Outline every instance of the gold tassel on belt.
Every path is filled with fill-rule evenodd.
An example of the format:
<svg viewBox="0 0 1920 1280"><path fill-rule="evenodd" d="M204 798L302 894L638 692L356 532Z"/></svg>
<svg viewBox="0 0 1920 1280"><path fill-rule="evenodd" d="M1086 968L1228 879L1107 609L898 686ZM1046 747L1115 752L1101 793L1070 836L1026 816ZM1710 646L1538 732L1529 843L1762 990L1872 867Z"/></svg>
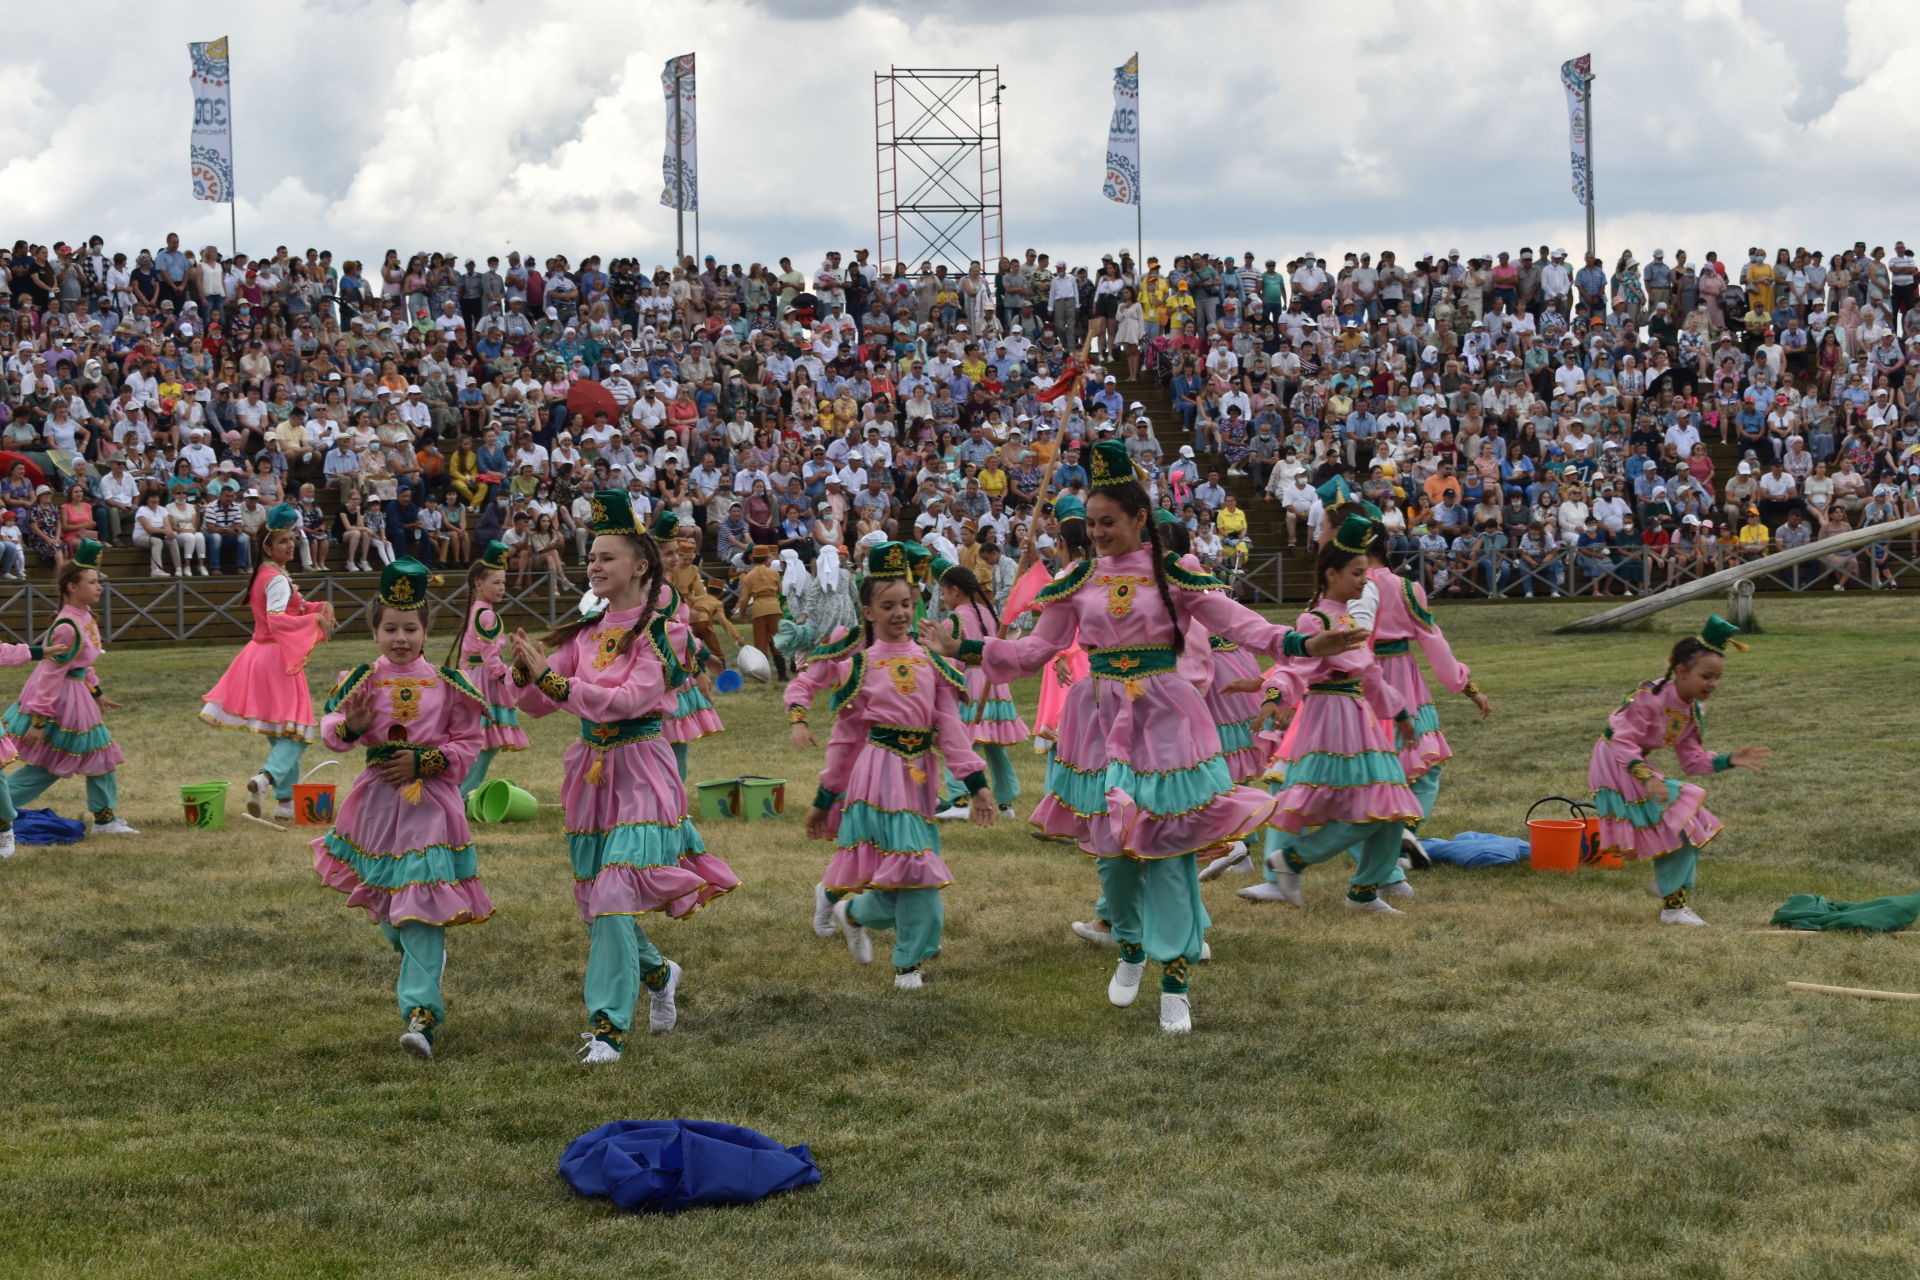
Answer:
<svg viewBox="0 0 1920 1280"><path fill-rule="evenodd" d="M600 785L603 780L603 762L605 754L604 750L597 748L592 748L594 755L593 762L586 776L586 781L591 785Z"/></svg>
<svg viewBox="0 0 1920 1280"><path fill-rule="evenodd" d="M423 797L423 782L417 778L401 789L400 793L409 805L417 805Z"/></svg>

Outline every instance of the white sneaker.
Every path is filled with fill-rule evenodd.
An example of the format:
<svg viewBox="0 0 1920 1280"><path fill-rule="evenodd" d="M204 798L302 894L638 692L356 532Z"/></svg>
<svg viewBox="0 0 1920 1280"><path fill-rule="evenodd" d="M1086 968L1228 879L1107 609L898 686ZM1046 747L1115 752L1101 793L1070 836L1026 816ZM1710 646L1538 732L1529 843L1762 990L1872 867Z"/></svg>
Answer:
<svg viewBox="0 0 1920 1280"><path fill-rule="evenodd" d="M1104 946L1114 946L1115 942L1109 925L1099 919L1087 921L1074 921L1071 925L1072 932L1077 936L1091 943Z"/></svg>
<svg viewBox="0 0 1920 1280"><path fill-rule="evenodd" d="M598 1038L591 1032L583 1032L581 1037L584 1043L575 1055L582 1065L592 1065L616 1063L621 1058L620 1050Z"/></svg>
<svg viewBox="0 0 1920 1280"><path fill-rule="evenodd" d="M1416 897L1416 891L1411 884L1403 880L1382 885L1377 891L1379 896L1409 899Z"/></svg>
<svg viewBox="0 0 1920 1280"><path fill-rule="evenodd" d="M871 963L872 958L872 944L865 928L853 921L849 913L851 899L843 898L833 904L832 911L833 918L842 931L853 959L859 964Z"/></svg>
<svg viewBox="0 0 1920 1280"><path fill-rule="evenodd" d="M1017 817L1013 804L999 806L999 817L1011 820Z"/></svg>
<svg viewBox="0 0 1920 1280"><path fill-rule="evenodd" d="M1203 943L1199 960L1200 963L1207 963L1211 961L1212 955L1210 944L1203 940Z"/></svg>
<svg viewBox="0 0 1920 1280"><path fill-rule="evenodd" d="M150 577L159 578L170 578L174 576L171 572L160 569L150 570Z"/></svg>
<svg viewBox="0 0 1920 1280"><path fill-rule="evenodd" d="M1350 898L1343 898L1344 905L1347 909L1382 914L1405 915L1400 911L1389 904L1382 898L1377 896L1370 901L1360 902Z"/></svg>
<svg viewBox="0 0 1920 1280"><path fill-rule="evenodd" d="M133 828L122 818L117 817L112 820L103 824L95 822L92 828L92 834L99 835L140 835L139 831Z"/></svg>
<svg viewBox="0 0 1920 1280"><path fill-rule="evenodd" d="M1266 867L1275 874L1275 884L1283 900L1296 907L1304 908L1303 875L1289 869L1280 851L1276 850L1266 856Z"/></svg>
<svg viewBox="0 0 1920 1280"><path fill-rule="evenodd" d="M197 567L197 572L198 576L210 576L207 568L204 564Z"/></svg>
<svg viewBox="0 0 1920 1280"><path fill-rule="evenodd" d="M1199 870L1199 880L1206 882L1216 879L1230 871L1249 873L1253 870L1253 864L1244 841L1235 840L1226 854L1207 863Z"/></svg>
<svg viewBox="0 0 1920 1280"><path fill-rule="evenodd" d="M0 859L12 857L15 851L15 838L13 832L10 828L0 834Z"/></svg>
<svg viewBox="0 0 1920 1280"><path fill-rule="evenodd" d="M1272 902L1293 903L1277 883L1264 880L1236 891L1236 895L1254 902Z"/></svg>
<svg viewBox="0 0 1920 1280"><path fill-rule="evenodd" d="M1659 921L1664 925L1676 925L1698 927L1706 927L1707 923L1690 906L1674 909L1662 909Z"/></svg>
<svg viewBox="0 0 1920 1280"><path fill-rule="evenodd" d="M265 817L264 809L269 798L272 794L273 783L271 777L263 771L251 776L246 785L246 812L256 818Z"/></svg>
<svg viewBox="0 0 1920 1280"><path fill-rule="evenodd" d="M1190 1002L1188 994L1162 992L1160 1000L1160 1029L1167 1034L1183 1034L1192 1031L1192 1023Z"/></svg>
<svg viewBox="0 0 1920 1280"><path fill-rule="evenodd" d="M895 974L894 986L900 990L917 990L922 988L924 984L924 978L922 972L917 970L906 973Z"/></svg>
<svg viewBox="0 0 1920 1280"><path fill-rule="evenodd" d="M667 963L669 972L666 984L658 992L648 988L649 1012L649 1025L652 1032L663 1033L673 1030L677 1022L676 992L682 973L681 966L669 959Z"/></svg>
<svg viewBox="0 0 1920 1280"><path fill-rule="evenodd" d="M1128 1007L1136 1000L1145 967L1144 963L1131 963L1121 959L1108 986L1108 996L1110 1003L1116 1007Z"/></svg>
<svg viewBox="0 0 1920 1280"><path fill-rule="evenodd" d="M282 822L291 822L294 817L294 803L290 800L277 800L274 811L274 820Z"/></svg>
<svg viewBox="0 0 1920 1280"><path fill-rule="evenodd" d="M1406 856L1401 860L1406 864L1411 864L1405 868L1425 870L1431 867L1432 859L1419 839L1409 830L1403 830L1401 842L1403 852Z"/></svg>
<svg viewBox="0 0 1920 1280"><path fill-rule="evenodd" d="M407 1029L399 1038L398 1042L401 1047L421 1058L431 1060L433 1056L432 1045L425 1033L426 1027L419 1018L411 1019Z"/></svg>
<svg viewBox="0 0 1920 1280"><path fill-rule="evenodd" d="M963 805L952 805L937 812L934 816L936 820L964 820L970 817L970 807Z"/></svg>
<svg viewBox="0 0 1920 1280"><path fill-rule="evenodd" d="M814 903L812 930L816 936L824 939L832 937L835 931L834 904L828 897L824 884L816 884L813 891Z"/></svg>

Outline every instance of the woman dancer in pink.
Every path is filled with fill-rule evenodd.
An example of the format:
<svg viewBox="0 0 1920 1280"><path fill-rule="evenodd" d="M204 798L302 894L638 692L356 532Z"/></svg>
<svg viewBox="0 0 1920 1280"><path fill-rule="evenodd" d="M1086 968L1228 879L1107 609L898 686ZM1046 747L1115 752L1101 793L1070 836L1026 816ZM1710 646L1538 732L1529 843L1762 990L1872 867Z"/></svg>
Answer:
<svg viewBox="0 0 1920 1280"><path fill-rule="evenodd" d="M686 795L660 728L685 674L675 657L666 617L656 606L662 574L657 543L639 530L625 491L601 491L591 499L594 540L589 553L588 581L607 608L557 628L538 646L521 631L514 634L513 678L520 710L536 717L562 712L579 717L579 738L566 749L562 795L576 906L591 935L583 990L589 1024L579 1056L587 1064L615 1063L620 1056L641 987L648 991L650 1029L662 1033L676 1026L680 965L664 959L639 925L638 916L656 911L681 919L740 884L723 860L710 854L687 816Z"/></svg>
<svg viewBox="0 0 1920 1280"><path fill-rule="evenodd" d="M519 721L510 682L510 670L501 655L507 639L496 609L506 593L508 547L500 541L490 542L468 571L466 620L447 660L486 696L480 750L459 785L460 794L467 797L485 781L492 761L501 751L525 751L529 740Z"/></svg>
<svg viewBox="0 0 1920 1280"><path fill-rule="evenodd" d="M380 657L345 674L328 697L320 737L336 752L365 750L366 765L342 803L333 829L312 843L315 869L324 885L347 894L347 905L362 908L402 958L395 989L402 1021L401 1047L429 1059L446 1012L441 988L448 926L486 921L494 907L481 882L459 785L481 749L487 697L459 671L426 661L428 571L411 557L386 565L369 621Z"/></svg>
<svg viewBox="0 0 1920 1280"><path fill-rule="evenodd" d="M1401 914L1378 895L1397 866L1401 829L1420 818L1419 804L1407 786L1396 748L1381 725L1390 721L1405 746L1415 742L1413 710L1379 678L1372 653L1364 648L1325 657L1304 667L1269 676L1269 689L1306 687L1288 737L1284 785L1275 798L1280 808L1265 859L1280 898L1303 907L1302 874L1307 866L1358 848L1345 905L1352 909ZM1319 552L1315 568L1319 596L1296 624L1302 632L1331 632L1352 627L1351 607L1367 585L1367 547L1376 526L1364 516L1349 516Z"/></svg>
<svg viewBox="0 0 1920 1280"><path fill-rule="evenodd" d="M1002 817L1014 817L1013 802L1020 796L1020 784L1006 749L1026 739L1030 733L1005 682L990 683L978 669L967 671L967 693L960 712L979 755L986 764L995 802ZM972 571L937 558L932 561L931 574L945 610L955 622L963 639L982 639L999 634L1000 620L991 598ZM969 811L965 789L950 768L945 781L948 804L937 816L943 819L965 818Z"/></svg>
<svg viewBox="0 0 1920 1280"><path fill-rule="evenodd" d="M1208 918L1201 901L1194 853L1228 845L1269 824L1278 812L1275 797L1233 783L1200 690L1210 677L1207 634L1220 634L1256 652L1276 657L1340 652L1364 641L1363 632L1307 637L1263 619L1228 598L1216 580L1190 573L1163 551L1149 502L1120 443L1101 440L1092 449L1088 531L1098 556L1040 592L1041 617L1032 635L1018 639L958 640L935 631L929 646L979 664L995 682L1030 674L1077 639L1088 647L1093 678L1069 692L1044 796L1030 819L1044 834L1069 836L1098 863L1107 915L1121 956L1108 990L1109 1002L1124 1008L1135 1001L1148 957L1163 964L1159 1025L1165 1033L1192 1029L1188 976L1201 954Z"/></svg>
<svg viewBox="0 0 1920 1280"><path fill-rule="evenodd" d="M20 767L5 778L10 806L17 813L62 778L84 777L93 835L140 834L117 814L117 767L125 757L101 719L101 709L118 709L121 704L104 696L95 668L104 647L91 611L104 594L104 579L98 568L104 544L84 539L57 572L56 581L62 604L39 647L39 661L1 722L16 742Z"/></svg>
<svg viewBox="0 0 1920 1280"><path fill-rule="evenodd" d="M860 594L868 643L850 662L848 675L832 697L838 715L805 831L811 838L836 840L823 881L834 917L857 964L873 959L869 928L895 932L892 954L897 989L914 990L923 986L922 965L940 951L945 915L940 889L952 883L934 818L943 788L936 755L966 782L974 822L991 827L996 816L982 761L973 753L971 735L959 714L959 699L966 689L965 675L912 639L917 595L909 581L914 569L906 545L891 541L872 548Z"/></svg>
<svg viewBox="0 0 1920 1280"><path fill-rule="evenodd" d="M1069 688L1090 678L1090 667L1084 648L1075 643L1044 665L1039 673L1037 705L1033 723L1035 752L1048 752L1056 738L1058 722ZM1092 557L1093 551L1086 532L1085 503L1071 494L1055 499L1054 505L1067 561L1055 581L1071 573L1080 562ZM1110 931L1104 941L1111 943Z"/></svg>
<svg viewBox="0 0 1920 1280"><path fill-rule="evenodd" d="M262 818L271 795L274 819L292 819L292 791L303 754L317 733L305 667L310 652L337 628L331 603L303 601L286 570L303 538L298 510L283 502L271 509L254 542L254 570L246 593L253 626L251 637L207 696L199 717L212 726L261 734L271 743L265 765L247 782L247 812Z"/></svg>
<svg viewBox="0 0 1920 1280"><path fill-rule="evenodd" d="M1672 649L1665 677L1639 685L1610 717L1607 728L1592 750L1589 775L1599 819L1601 852L1653 863L1653 892L1662 899L1661 924L1699 927L1707 924L1689 905L1700 849L1719 834L1723 824L1704 807L1705 792L1698 784L1665 778L1647 760L1657 750L1670 746L1687 775L1704 776L1737 767L1758 771L1768 767L1770 747L1747 747L1711 756L1702 744L1703 718L1700 704L1717 690L1728 646L1745 649L1735 638L1740 628L1712 614L1699 635L1682 638Z"/></svg>

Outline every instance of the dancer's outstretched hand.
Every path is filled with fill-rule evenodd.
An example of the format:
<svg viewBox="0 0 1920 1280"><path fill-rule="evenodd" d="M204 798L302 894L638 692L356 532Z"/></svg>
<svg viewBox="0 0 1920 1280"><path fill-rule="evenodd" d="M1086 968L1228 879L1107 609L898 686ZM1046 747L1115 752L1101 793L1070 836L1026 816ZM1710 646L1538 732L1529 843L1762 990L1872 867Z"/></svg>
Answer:
<svg viewBox="0 0 1920 1280"><path fill-rule="evenodd" d="M970 802L970 820L975 824L984 828L990 828L994 825L998 815L994 798L990 788L985 788L972 794Z"/></svg>
<svg viewBox="0 0 1920 1280"><path fill-rule="evenodd" d="M1492 708L1490 702L1483 692L1477 690L1468 696L1478 710L1480 716L1483 720L1491 716Z"/></svg>
<svg viewBox="0 0 1920 1280"><path fill-rule="evenodd" d="M959 656L961 640L943 627L932 626L922 630L921 643L927 648L943 657L952 658Z"/></svg>
<svg viewBox="0 0 1920 1280"><path fill-rule="evenodd" d="M1770 747L1760 746L1739 748L1730 754L1730 762L1733 766L1762 772L1768 767L1771 751Z"/></svg>
<svg viewBox="0 0 1920 1280"><path fill-rule="evenodd" d="M1330 656L1359 647L1370 639L1370 632L1351 628L1344 628L1319 633L1305 640L1305 648L1309 656L1318 657Z"/></svg>
<svg viewBox="0 0 1920 1280"><path fill-rule="evenodd" d="M1221 688L1222 694L1248 694L1261 692L1263 687L1263 681L1259 676L1241 678L1230 682Z"/></svg>
<svg viewBox="0 0 1920 1280"><path fill-rule="evenodd" d="M833 832L829 824L827 811L816 806L810 808L806 817L804 829L806 836L813 839L831 839Z"/></svg>
<svg viewBox="0 0 1920 1280"><path fill-rule="evenodd" d="M811 733L809 726L804 723L795 723L792 727L790 733L790 746L797 751L812 747L817 747L817 741Z"/></svg>

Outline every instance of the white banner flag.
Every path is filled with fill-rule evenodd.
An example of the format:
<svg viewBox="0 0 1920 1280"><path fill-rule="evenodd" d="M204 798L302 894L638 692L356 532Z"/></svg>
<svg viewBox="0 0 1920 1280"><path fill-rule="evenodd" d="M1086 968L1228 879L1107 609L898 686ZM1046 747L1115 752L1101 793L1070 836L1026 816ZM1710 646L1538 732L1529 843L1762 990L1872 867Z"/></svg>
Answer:
<svg viewBox="0 0 1920 1280"><path fill-rule="evenodd" d="M1568 102L1572 167L1572 192L1583 206L1592 203L1593 195L1592 178L1587 161L1588 127L1586 87L1591 75L1591 55L1584 55L1562 64L1561 75Z"/></svg>
<svg viewBox="0 0 1920 1280"><path fill-rule="evenodd" d="M1106 174L1103 193L1109 200L1128 205L1139 205L1141 198L1140 186L1139 83L1139 60L1136 52L1123 67L1116 68L1114 82L1114 99L1106 161Z"/></svg>
<svg viewBox="0 0 1920 1280"><path fill-rule="evenodd" d="M666 106L666 145L663 163L664 184L660 202L663 206L688 211L698 211L697 142L695 100L695 55L691 53L667 60L662 75L663 96Z"/></svg>
<svg viewBox="0 0 1920 1280"><path fill-rule="evenodd" d="M190 149L190 175L194 199L231 204L235 198L232 156L228 40L224 37L216 40L189 44L191 64L190 81L194 102Z"/></svg>

